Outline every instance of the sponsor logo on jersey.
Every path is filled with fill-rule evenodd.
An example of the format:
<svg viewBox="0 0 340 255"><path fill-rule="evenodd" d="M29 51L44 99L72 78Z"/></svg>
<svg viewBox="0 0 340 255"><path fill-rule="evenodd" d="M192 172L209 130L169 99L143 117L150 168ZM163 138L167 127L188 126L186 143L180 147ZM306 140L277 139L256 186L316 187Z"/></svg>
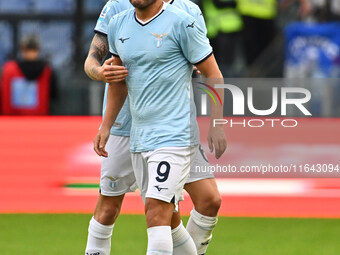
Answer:
<svg viewBox="0 0 340 255"><path fill-rule="evenodd" d="M127 40L131 39L129 38L131 37L127 38L119 38L119 40L123 43Z"/></svg>
<svg viewBox="0 0 340 255"><path fill-rule="evenodd" d="M185 28L194 28L194 25L196 21L194 21L194 22L186 26L188 27Z"/></svg>

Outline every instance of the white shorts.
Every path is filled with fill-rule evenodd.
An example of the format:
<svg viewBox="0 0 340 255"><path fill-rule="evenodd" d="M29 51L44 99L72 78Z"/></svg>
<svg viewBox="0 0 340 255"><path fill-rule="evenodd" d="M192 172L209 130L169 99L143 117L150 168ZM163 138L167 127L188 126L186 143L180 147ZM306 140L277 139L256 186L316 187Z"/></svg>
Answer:
<svg viewBox="0 0 340 255"><path fill-rule="evenodd" d="M211 171L207 171L208 168L209 170L210 165L208 161L207 157L201 145L200 145L198 146L197 147L197 151L196 156L193 162L192 163L189 176L186 182L186 184L192 183L200 180L209 179L213 179L214 177L213 173Z"/></svg>
<svg viewBox="0 0 340 255"><path fill-rule="evenodd" d="M197 153L197 146L193 147L170 147L160 148L150 152L132 153L132 162L135 172L136 179L143 199L145 202L145 198L152 198L167 202L168 203L174 203L177 209L178 202L182 196L182 191L190 172L190 166Z"/></svg>
<svg viewBox="0 0 340 255"><path fill-rule="evenodd" d="M102 161L101 175L100 186L100 193L105 196L119 196L124 194L128 192L134 192L137 187L136 181L133 170L131 158L131 154L129 148L129 137L111 135L107 143L105 148L108 153L108 158L103 158Z"/></svg>
<svg viewBox="0 0 340 255"><path fill-rule="evenodd" d="M119 196L129 192L135 192L137 185L133 170L131 155L129 148L129 137L111 135L107 143L106 148L109 155L108 158L103 158L102 162L100 188L100 193L105 196ZM214 178L214 175L209 171L201 171L201 169L206 169L210 166L203 150L201 146L197 146L197 151L195 159L191 167L189 176L186 183L192 183L201 180Z"/></svg>

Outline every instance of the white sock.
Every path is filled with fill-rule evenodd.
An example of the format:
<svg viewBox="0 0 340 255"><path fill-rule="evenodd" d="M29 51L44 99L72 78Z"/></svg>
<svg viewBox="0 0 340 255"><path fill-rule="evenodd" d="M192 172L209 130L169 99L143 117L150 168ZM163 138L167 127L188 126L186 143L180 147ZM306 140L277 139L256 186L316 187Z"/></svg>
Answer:
<svg viewBox="0 0 340 255"><path fill-rule="evenodd" d="M182 221L179 226L172 230L173 248L173 255L197 255L197 252L195 244L191 237L187 231L184 227Z"/></svg>
<svg viewBox="0 0 340 255"><path fill-rule="evenodd" d="M213 230L216 225L218 220L217 217L211 217L205 216L199 213L194 209L193 209L186 228L189 233L191 236L196 246L198 254L200 255L205 254L209 244L212 238L212 234Z"/></svg>
<svg viewBox="0 0 340 255"><path fill-rule="evenodd" d="M88 230L88 239L86 248L85 253L85 255L110 255L111 245L111 238L113 230L114 224L112 225L103 225L98 222L93 217L90 221L89 227Z"/></svg>
<svg viewBox="0 0 340 255"><path fill-rule="evenodd" d="M169 226L157 226L155 227L151 227L147 229L148 237L148 244L147 255L167 255L172 254L173 250L173 245L171 231L171 227Z"/></svg>

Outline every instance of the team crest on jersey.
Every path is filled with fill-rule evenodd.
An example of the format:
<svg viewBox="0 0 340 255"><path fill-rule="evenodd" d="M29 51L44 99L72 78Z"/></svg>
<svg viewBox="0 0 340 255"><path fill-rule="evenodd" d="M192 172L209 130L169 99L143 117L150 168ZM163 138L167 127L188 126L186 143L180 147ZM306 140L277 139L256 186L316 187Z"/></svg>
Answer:
<svg viewBox="0 0 340 255"><path fill-rule="evenodd" d="M155 38L155 44L157 48L158 48L162 47L163 43L163 39L167 34L168 36L168 33L164 33L160 34L156 33L152 33L152 34Z"/></svg>

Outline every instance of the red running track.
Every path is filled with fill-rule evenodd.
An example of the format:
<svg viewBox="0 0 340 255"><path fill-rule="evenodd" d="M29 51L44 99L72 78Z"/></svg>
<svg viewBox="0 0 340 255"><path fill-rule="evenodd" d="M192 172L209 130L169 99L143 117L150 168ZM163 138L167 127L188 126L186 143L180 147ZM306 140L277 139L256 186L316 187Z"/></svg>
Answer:
<svg viewBox="0 0 340 255"><path fill-rule="evenodd" d="M97 191L92 189L77 190L63 187L65 184L75 182L92 183L99 180L100 160L92 150L92 140L101 121L100 117L0 117L0 213L92 213L96 202ZM223 173L218 173L219 183L223 200L220 215L231 216L288 217L340 217L340 180L335 178L321 179L306 178L278 179L269 175L270 179L249 179L249 176L239 176L235 179ZM229 145L228 151L219 162L213 159L213 155L208 154L209 160L214 164L231 164L237 166L258 163L278 164L285 162L291 164L316 163L339 164L340 146L340 119L299 119L299 127L289 129L268 127L260 128L226 127ZM143 204L138 194L131 194L126 197L122 210L123 213L143 213ZM199 118L201 137L204 145L208 124L207 119ZM193 208L189 198L181 204L182 213L187 214Z"/></svg>

